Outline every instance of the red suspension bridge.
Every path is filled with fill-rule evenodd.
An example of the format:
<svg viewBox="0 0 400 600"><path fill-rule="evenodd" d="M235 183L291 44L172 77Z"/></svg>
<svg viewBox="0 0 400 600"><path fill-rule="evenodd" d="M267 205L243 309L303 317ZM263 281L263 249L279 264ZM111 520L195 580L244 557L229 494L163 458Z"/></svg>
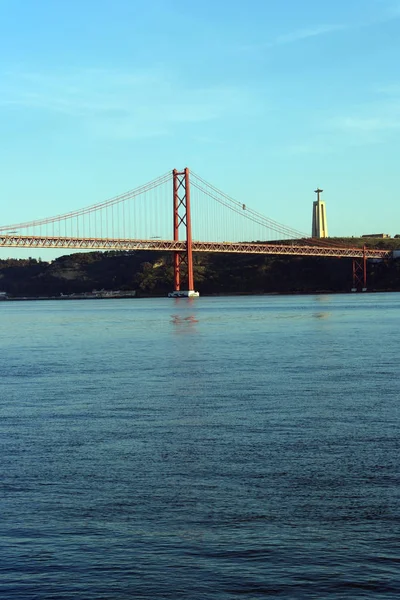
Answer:
<svg viewBox="0 0 400 600"><path fill-rule="evenodd" d="M200 252L332 257L353 259L353 289L366 289L367 259L382 259L391 257L391 251L345 246L325 240L310 238L305 234L266 217L249 206L232 198L187 169L180 171L175 170L156 179L145 185L105 201L71 212L48 218L18 223L0 227L0 247L37 248L91 249L128 251L145 250L172 252L174 261L174 290L177 295L194 295L193 253Z"/></svg>

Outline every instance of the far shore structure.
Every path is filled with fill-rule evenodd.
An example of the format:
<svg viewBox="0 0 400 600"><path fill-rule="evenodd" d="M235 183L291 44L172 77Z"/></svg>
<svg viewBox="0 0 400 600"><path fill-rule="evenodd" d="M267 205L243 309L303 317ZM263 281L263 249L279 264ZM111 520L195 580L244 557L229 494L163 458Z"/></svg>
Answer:
<svg viewBox="0 0 400 600"><path fill-rule="evenodd" d="M321 200L320 195L323 191L322 189L318 188L314 191L317 195L317 200L313 202L312 230L312 238L324 238L328 237L328 230L327 223L325 202Z"/></svg>

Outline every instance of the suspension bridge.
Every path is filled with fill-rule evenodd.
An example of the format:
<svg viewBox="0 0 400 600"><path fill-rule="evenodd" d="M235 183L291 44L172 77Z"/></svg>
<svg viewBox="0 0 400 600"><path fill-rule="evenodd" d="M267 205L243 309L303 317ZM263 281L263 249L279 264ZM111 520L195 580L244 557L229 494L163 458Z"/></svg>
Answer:
<svg viewBox="0 0 400 600"><path fill-rule="evenodd" d="M201 252L349 258L353 260L353 289L367 289L367 259L389 259L393 253L389 250L349 247L335 243L326 239L310 238L306 234L279 223L263 215L247 204L234 199L186 168L180 171L174 170L144 185L108 200L60 215L27 222L21 222L0 227L0 247L74 249L132 251L149 250L173 253L174 273L174 290L171 295L188 296L199 295L195 291L193 268L193 253Z"/></svg>

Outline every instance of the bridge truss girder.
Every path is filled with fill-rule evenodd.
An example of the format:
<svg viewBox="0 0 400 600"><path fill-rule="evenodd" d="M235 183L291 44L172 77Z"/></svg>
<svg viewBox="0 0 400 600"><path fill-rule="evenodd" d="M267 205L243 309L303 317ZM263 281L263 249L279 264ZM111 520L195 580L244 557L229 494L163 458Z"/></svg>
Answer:
<svg viewBox="0 0 400 600"><path fill-rule="evenodd" d="M148 250L184 253L187 247L187 240L137 240L118 238L87 238L69 237L15 235L0 235L0 247L72 249L130 251ZM246 242L212 242L192 241L192 252L232 253L243 254L275 255L292 256L314 256L338 258L369 259L383 259L392 258L391 250L344 247L314 246L310 244L288 243L289 244L273 243L266 244Z"/></svg>

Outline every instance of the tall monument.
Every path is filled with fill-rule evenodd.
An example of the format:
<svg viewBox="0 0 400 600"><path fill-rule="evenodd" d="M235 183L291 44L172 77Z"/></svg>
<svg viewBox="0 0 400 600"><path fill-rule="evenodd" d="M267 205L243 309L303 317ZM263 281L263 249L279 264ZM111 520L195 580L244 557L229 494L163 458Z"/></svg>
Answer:
<svg viewBox="0 0 400 600"><path fill-rule="evenodd" d="M325 202L320 199L320 194L324 191L318 188L315 192L317 195L317 200L313 202L312 230L312 237L319 238L324 238L328 237L328 233L326 213Z"/></svg>

